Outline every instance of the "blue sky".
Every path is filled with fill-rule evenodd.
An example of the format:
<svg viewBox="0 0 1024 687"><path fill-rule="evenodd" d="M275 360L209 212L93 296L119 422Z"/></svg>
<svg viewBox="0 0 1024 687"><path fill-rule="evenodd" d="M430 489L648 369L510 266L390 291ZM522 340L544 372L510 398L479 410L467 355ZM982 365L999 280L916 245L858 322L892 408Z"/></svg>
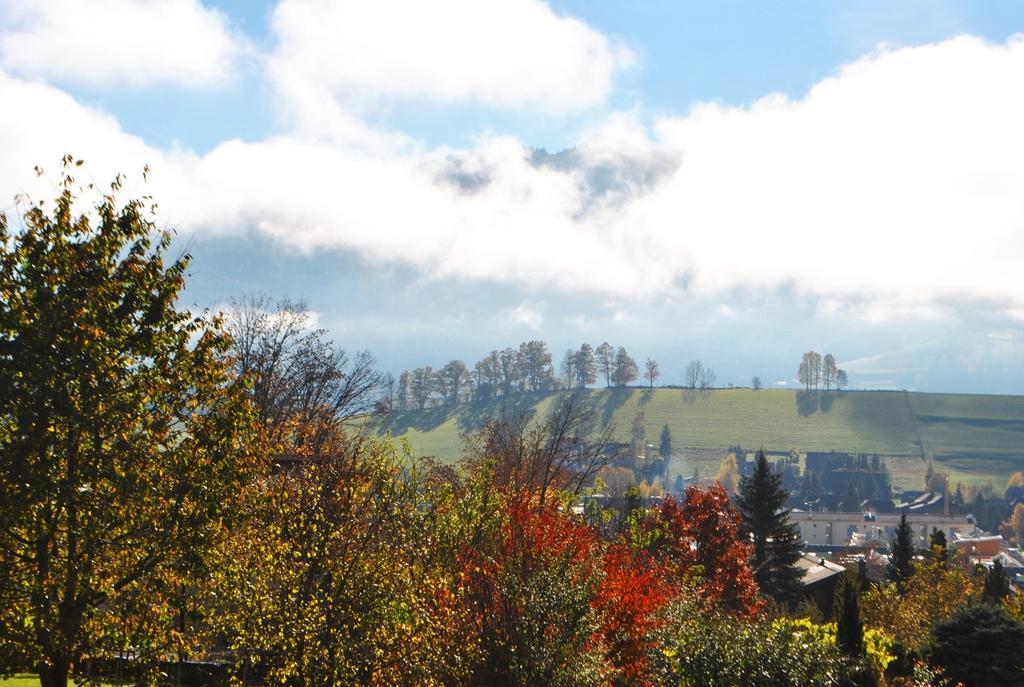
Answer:
<svg viewBox="0 0 1024 687"><path fill-rule="evenodd" d="M0 0L0 100L18 105L0 111L0 208L19 191L45 197L47 187L30 173L36 163L51 169L67 149L86 159L94 179L149 165L162 219L196 258L187 298L199 307L215 306L246 290L307 298L319 321L344 347L371 349L390 371L462 357L471 363L491 350L532 338L545 338L559 359L566 347L608 340L660 361L666 383L679 382L687 361L697 357L717 368L721 382L791 384L800 353L811 348L835 353L856 386L1017 393L1024 381L1024 278L1016 264L1024 243L1024 140L1018 129L1024 110L1024 4L1013 2L650 2L438 0L432 3L287 0L268 2Z"/></svg>

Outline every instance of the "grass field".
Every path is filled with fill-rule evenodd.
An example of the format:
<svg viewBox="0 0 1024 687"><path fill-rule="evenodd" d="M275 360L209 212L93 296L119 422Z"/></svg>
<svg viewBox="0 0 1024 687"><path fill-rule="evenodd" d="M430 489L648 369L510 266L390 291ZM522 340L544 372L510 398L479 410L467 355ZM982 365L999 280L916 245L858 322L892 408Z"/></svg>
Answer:
<svg viewBox="0 0 1024 687"><path fill-rule="evenodd" d="M716 465L717 450L732 445L775 450L876 452L886 457L896 487L920 488L928 456L956 480L974 483L990 482L999 490L1013 471L1024 469L1024 396L996 396L883 392L800 393L789 390L718 390L703 392L667 388L645 389L596 389L588 392L603 422L613 424L620 441L627 441L634 417L643 412L648 442L656 444L663 424L671 429L676 457L670 472L691 472L696 465L704 476ZM535 394L488 402L394 414L377 427L380 432L407 439L417 453L452 461L461 455L462 433L474 431L485 418L499 412L546 411L554 395Z"/></svg>

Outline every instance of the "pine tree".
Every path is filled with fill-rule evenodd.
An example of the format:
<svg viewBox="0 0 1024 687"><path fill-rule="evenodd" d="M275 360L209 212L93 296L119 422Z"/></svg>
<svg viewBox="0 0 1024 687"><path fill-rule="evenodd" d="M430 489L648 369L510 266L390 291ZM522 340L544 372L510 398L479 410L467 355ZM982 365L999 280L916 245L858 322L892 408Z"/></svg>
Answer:
<svg viewBox="0 0 1024 687"><path fill-rule="evenodd" d="M891 546L890 555L890 560L887 570L887 579L899 583L906 581L913 573L913 565L912 560L914 555L913 534L911 527L907 522L905 511L901 516L900 523L896 530L896 536Z"/></svg>
<svg viewBox="0 0 1024 687"><path fill-rule="evenodd" d="M857 492L856 486L852 482L848 482L845 494L839 508L840 511L849 513L860 512L860 498Z"/></svg>
<svg viewBox="0 0 1024 687"><path fill-rule="evenodd" d="M799 528L789 520L789 510L784 507L789 494L781 486L781 475L772 472L763 449L758 452L754 472L751 476L741 478L737 505L743 517L743 534L751 539L753 552L750 563L762 594L777 600L796 604L802 593L802 571L794 564L801 558Z"/></svg>
<svg viewBox="0 0 1024 687"><path fill-rule="evenodd" d="M982 596L982 601L999 605L1004 598L1010 594L1009 582L1005 574L1004 568L999 557L993 561L993 564L986 575Z"/></svg>
<svg viewBox="0 0 1024 687"><path fill-rule="evenodd" d="M841 652L847 656L860 657L865 655L863 631L863 625L859 616L859 581L851 574L845 574L841 585L836 595L836 607L837 629L836 641Z"/></svg>

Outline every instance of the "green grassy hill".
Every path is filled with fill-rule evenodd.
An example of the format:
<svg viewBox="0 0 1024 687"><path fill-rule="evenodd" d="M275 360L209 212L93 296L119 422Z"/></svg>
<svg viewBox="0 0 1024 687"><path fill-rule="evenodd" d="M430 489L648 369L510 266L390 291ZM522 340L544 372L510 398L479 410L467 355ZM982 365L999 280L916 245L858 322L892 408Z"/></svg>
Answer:
<svg viewBox="0 0 1024 687"><path fill-rule="evenodd" d="M773 451L845 451L883 454L892 471L896 487L920 489L927 458L933 458L937 467L949 471L953 479L974 483L991 482L999 490L1013 471L1024 469L1024 396L997 396L879 392L803 393L790 390L718 390L703 392L667 388L635 389L601 389L588 392L604 423L612 423L620 440L627 441L634 417L643 412L648 442L656 444L663 424L672 431L674 454L671 472L714 474L724 446L739 445L752 449L762 446ZM545 413L554 395L531 394L488 402L394 414L376 426L379 432L408 440L417 453L455 461L461 454L461 434L475 430L485 418L506 409L515 412L529 407Z"/></svg>

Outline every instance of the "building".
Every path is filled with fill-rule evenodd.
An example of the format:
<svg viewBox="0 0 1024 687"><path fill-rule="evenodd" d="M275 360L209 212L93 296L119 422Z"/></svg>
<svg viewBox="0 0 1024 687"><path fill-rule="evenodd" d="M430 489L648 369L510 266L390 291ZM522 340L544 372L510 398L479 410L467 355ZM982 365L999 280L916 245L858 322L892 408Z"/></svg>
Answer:
<svg viewBox="0 0 1024 687"><path fill-rule="evenodd" d="M825 620L831 620L833 613L833 602L836 590L845 572L845 567L812 553L804 553L801 558L796 561L796 566L803 571L802 582L805 596L814 602Z"/></svg>
<svg viewBox="0 0 1024 687"><path fill-rule="evenodd" d="M965 556L972 565L981 565L987 568L991 567L995 560L1000 560L1008 577L1012 580L1016 580L1017 576L1024 575L1024 553L1018 548L1012 547L999 535L987 535L985 536L972 536L959 539L954 542L957 552Z"/></svg>
<svg viewBox="0 0 1024 687"><path fill-rule="evenodd" d="M792 510L789 518L799 526L802 539L806 544L825 546L844 546L853 543L864 545L874 541L887 543L893 539L901 517L900 513L846 512L816 512ZM977 531L973 517L933 514L907 513L907 520L915 534L914 546L918 548L925 548L934 529L944 531L948 542L971 536Z"/></svg>

